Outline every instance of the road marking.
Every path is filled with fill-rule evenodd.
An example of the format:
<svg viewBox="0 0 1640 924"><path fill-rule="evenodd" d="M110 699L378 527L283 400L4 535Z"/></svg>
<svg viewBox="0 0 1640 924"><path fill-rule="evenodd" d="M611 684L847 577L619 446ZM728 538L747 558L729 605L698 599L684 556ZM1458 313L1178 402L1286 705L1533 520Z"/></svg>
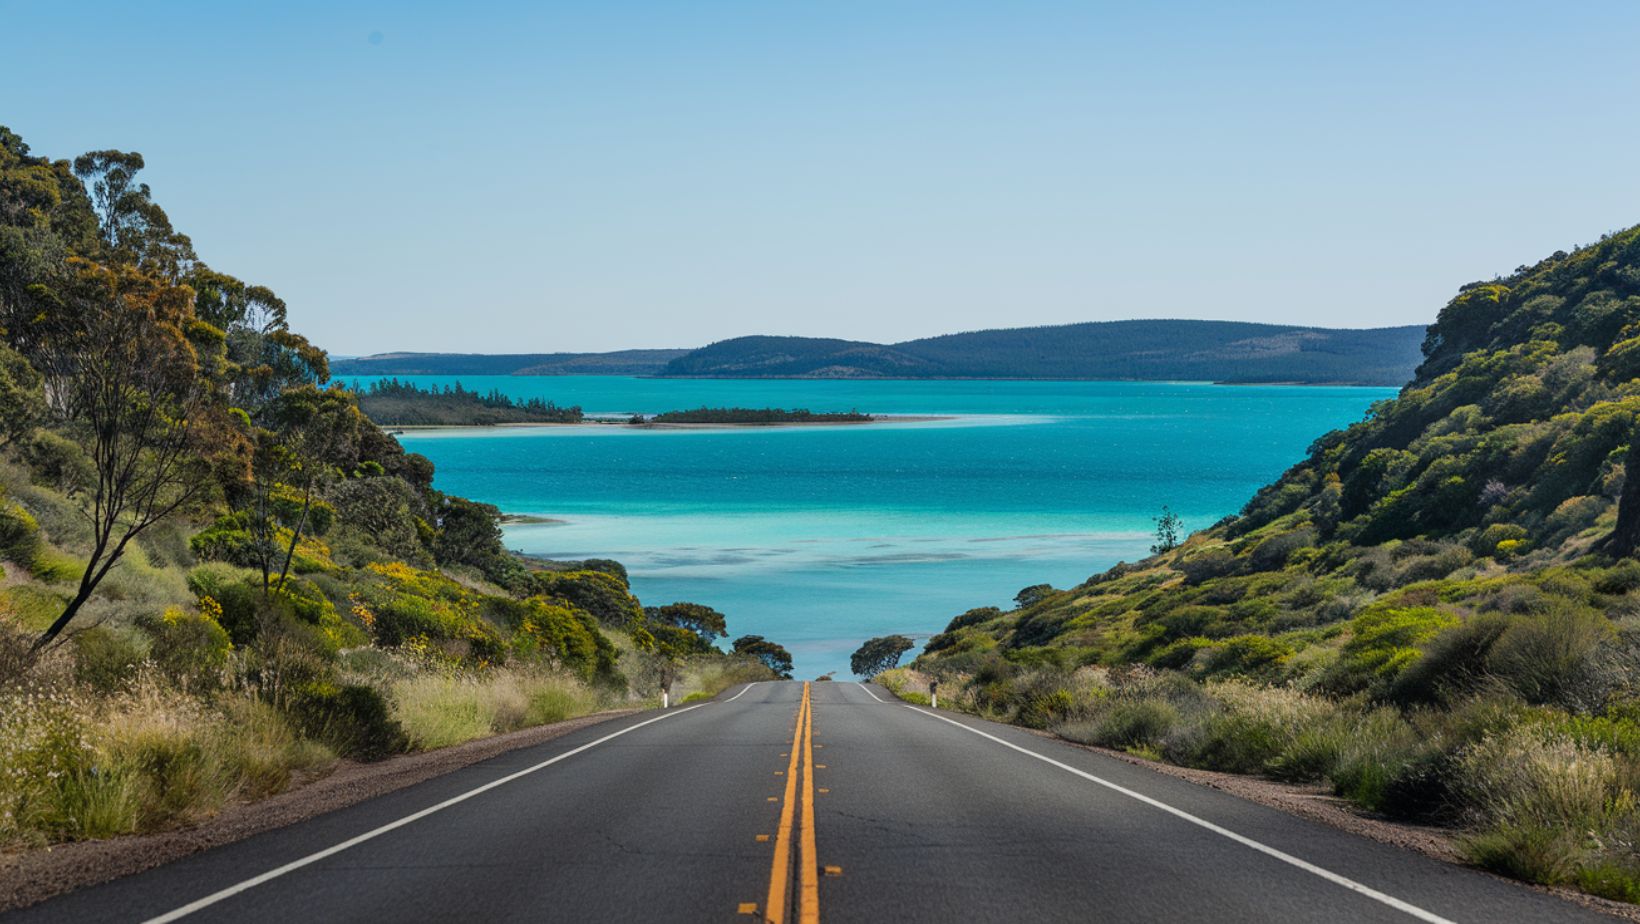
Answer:
<svg viewBox="0 0 1640 924"><path fill-rule="evenodd" d="M813 707L811 699L804 723L804 766L802 800L802 830L799 860L800 869L799 924L819 924L818 880L818 866L815 827L815 800L813 744ZM808 686L805 682L805 694L808 695Z"/></svg>
<svg viewBox="0 0 1640 924"><path fill-rule="evenodd" d="M612 733L532 766L508 775L307 856L283 865L199 899L161 915L149 919L143 924L164 924L175 921L248 890L351 848L559 762L638 729L694 710L706 704L699 704L671 711Z"/></svg>
<svg viewBox="0 0 1640 924"><path fill-rule="evenodd" d="M1181 819L1400 911L1430 924L1456 924L1453 921L1269 846L1148 796L939 714L907 704L906 708L950 724L1173 815Z"/></svg>
<svg viewBox="0 0 1640 924"><path fill-rule="evenodd" d="M735 701L760 682L753 682L748 684L732 697L724 701L725 704Z"/></svg>
<svg viewBox="0 0 1640 924"><path fill-rule="evenodd" d="M739 903L737 913L743 915L755 915L757 912L757 905L754 903Z"/></svg>
<svg viewBox="0 0 1640 924"><path fill-rule="evenodd" d="M861 681L858 685L874 700L880 703L884 703L887 702L878 697L872 692L867 684Z"/></svg>
<svg viewBox="0 0 1640 924"><path fill-rule="evenodd" d="M787 886L791 863L791 836L796 806L798 765L804 727L804 719L810 707L809 685L805 682L802 698L800 702L786 776L785 796L777 829L771 867L770 882L765 905L765 920L773 924L784 922L787 908ZM772 796L769 801L776 801Z"/></svg>

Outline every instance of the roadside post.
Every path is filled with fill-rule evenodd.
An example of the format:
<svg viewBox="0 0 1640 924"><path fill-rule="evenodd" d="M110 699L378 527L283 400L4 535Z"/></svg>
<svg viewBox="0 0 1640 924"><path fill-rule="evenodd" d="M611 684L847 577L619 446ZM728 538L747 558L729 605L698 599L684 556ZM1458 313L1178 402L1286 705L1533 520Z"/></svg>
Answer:
<svg viewBox="0 0 1640 924"><path fill-rule="evenodd" d="M931 708L936 709L938 708L937 692L938 682L937 680L933 681L930 681L930 698Z"/></svg>

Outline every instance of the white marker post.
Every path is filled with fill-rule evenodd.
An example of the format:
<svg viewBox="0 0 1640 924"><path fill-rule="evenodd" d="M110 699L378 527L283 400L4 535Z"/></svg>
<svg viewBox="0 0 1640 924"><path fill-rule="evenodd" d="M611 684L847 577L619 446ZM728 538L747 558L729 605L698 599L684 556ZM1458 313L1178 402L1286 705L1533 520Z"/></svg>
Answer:
<svg viewBox="0 0 1640 924"><path fill-rule="evenodd" d="M937 692L938 681L930 681L930 703L932 709L938 709Z"/></svg>
<svg viewBox="0 0 1640 924"><path fill-rule="evenodd" d="M669 708L669 691L663 687L662 694L662 709L664 710Z"/></svg>

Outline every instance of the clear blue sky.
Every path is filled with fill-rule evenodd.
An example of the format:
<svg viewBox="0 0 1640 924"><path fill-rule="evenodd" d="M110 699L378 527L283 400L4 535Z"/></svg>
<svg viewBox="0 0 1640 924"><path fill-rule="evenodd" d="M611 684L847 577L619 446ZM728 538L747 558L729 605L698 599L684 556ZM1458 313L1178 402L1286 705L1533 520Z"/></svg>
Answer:
<svg viewBox="0 0 1640 924"><path fill-rule="evenodd" d="M293 325L338 354L392 350L538 351L693 345L752 332L894 340L965 329L1136 317L1204 317L1361 326L1427 322L1459 286L1640 220L1640 2L1006 2L834 0L830 2L276 3L0 2L6 61L0 120L51 157L111 146L144 152L157 197L214 267L272 287L290 302Z"/></svg>

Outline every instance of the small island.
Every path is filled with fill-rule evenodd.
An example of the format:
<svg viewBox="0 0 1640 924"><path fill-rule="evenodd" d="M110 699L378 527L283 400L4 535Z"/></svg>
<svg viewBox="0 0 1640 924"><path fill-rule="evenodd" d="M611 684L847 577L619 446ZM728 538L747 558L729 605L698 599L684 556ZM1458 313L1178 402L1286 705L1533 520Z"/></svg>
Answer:
<svg viewBox="0 0 1640 924"><path fill-rule="evenodd" d="M583 412L579 406L563 407L539 398L514 399L496 390L484 393L465 389L460 382L441 388L434 386L424 389L411 382L403 382L395 378L375 381L364 387L354 384L360 409L378 425L386 427L421 426L491 426L511 424L573 424L583 422Z"/></svg>
<svg viewBox="0 0 1640 924"><path fill-rule="evenodd" d="M874 416L853 410L846 412L813 412L806 409L756 408L711 408L702 406L698 409L670 411L648 416L634 414L628 423L634 425L749 425L867 423L874 420Z"/></svg>

